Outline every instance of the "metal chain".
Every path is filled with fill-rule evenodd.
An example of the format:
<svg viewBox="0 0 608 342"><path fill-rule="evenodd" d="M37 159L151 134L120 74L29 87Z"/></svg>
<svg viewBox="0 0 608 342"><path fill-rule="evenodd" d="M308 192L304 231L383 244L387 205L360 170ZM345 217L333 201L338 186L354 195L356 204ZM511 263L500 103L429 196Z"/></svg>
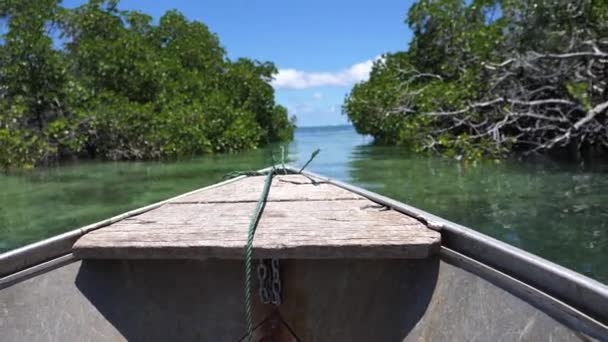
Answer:
<svg viewBox="0 0 608 342"><path fill-rule="evenodd" d="M277 306L281 304L281 289L280 270L279 259L273 258L271 261L272 276L271 285L271 289L272 297L271 301L273 305Z"/></svg>
<svg viewBox="0 0 608 342"><path fill-rule="evenodd" d="M258 265L257 271L259 286L259 293L260 299L263 304L269 304L271 300L270 297L270 293L268 290L267 281L268 283L268 269L264 261L260 259L260 263Z"/></svg>
<svg viewBox="0 0 608 342"><path fill-rule="evenodd" d="M270 273L267 260L260 260L257 269L257 273L259 285L259 293L260 299L263 304L271 304L278 306L282 303L281 292L282 288L280 276L280 268L279 259L274 258L270 260Z"/></svg>
<svg viewBox="0 0 608 342"><path fill-rule="evenodd" d="M266 175L264 185L248 228L247 241L244 254L245 274L244 285L245 289L245 314L247 330L247 340L252 341L254 327L253 322L252 283L253 263L252 265L253 253L253 242L257 226L264 210L270 189L273 176L277 173L277 169L274 165ZM268 283L268 271L267 266L258 266L258 278L263 279L260 282L260 293L263 302L266 300L275 305L280 305L281 301L281 285L278 259L271 259L271 278ZM310 158L305 164L297 173L301 174L302 172L316 156L321 151L318 149L312 153ZM234 173L230 175L233 176L243 174L248 176L261 175L259 172L253 172L249 171L244 173ZM285 154L284 148L282 151L282 170L284 174L287 174L288 169L284 166Z"/></svg>

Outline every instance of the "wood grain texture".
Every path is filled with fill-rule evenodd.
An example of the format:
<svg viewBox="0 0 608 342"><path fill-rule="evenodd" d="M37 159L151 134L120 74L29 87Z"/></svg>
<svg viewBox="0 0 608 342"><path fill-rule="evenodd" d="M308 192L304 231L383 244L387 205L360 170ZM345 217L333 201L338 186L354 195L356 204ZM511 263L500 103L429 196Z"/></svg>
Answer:
<svg viewBox="0 0 608 342"><path fill-rule="evenodd" d="M323 200L332 200L365 199L361 196L320 180L299 175L275 175L273 179L271 190L268 197L268 202L277 201L300 201ZM210 203L233 202L257 202L262 192L265 176L256 176L246 178L223 186L195 193L181 198L175 201L175 203ZM320 183L313 185L311 178Z"/></svg>
<svg viewBox="0 0 608 342"><path fill-rule="evenodd" d="M313 185L303 176L281 176L274 180L266 206L256 232L254 242L254 256L261 258L269 257L314 259L325 258L425 258L437 251L440 244L440 235L409 216L385 208L364 198L330 184ZM86 234L75 243L73 250L76 257L106 259L197 259L214 258L243 259L248 226L256 204L249 196L259 196L263 177L252 177L225 186L194 194L135 217L131 217L104 228ZM259 185L260 191L253 192Z"/></svg>

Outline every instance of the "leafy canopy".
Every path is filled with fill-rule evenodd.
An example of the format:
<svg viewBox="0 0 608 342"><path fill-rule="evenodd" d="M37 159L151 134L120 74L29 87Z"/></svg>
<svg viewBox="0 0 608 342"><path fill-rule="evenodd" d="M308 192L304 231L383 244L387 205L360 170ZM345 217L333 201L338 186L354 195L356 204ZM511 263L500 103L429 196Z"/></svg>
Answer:
<svg viewBox="0 0 608 342"><path fill-rule="evenodd" d="M568 151L578 157L586 153L608 153L608 62L608 2L591 0L573 2L558 0L419 0L410 8L406 21L414 33L408 51L387 54L374 65L369 80L355 85L345 100L343 109L360 133L372 135L378 142L403 145L418 151L435 151L445 155L468 159L497 158L512 154L550 153Z"/></svg>
<svg viewBox="0 0 608 342"><path fill-rule="evenodd" d="M0 15L8 28L0 41L0 162L5 168L40 165L67 158L97 157L108 159L142 159L183 156L254 148L262 144L292 139L294 124L284 108L276 104L270 82L277 71L272 63L241 58L235 61L229 60L216 34L212 33L203 23L189 20L177 11L167 11L155 25L151 17L141 12L120 10L116 0L94 0L74 9L62 8L57 0L7 0L0 5Z"/></svg>

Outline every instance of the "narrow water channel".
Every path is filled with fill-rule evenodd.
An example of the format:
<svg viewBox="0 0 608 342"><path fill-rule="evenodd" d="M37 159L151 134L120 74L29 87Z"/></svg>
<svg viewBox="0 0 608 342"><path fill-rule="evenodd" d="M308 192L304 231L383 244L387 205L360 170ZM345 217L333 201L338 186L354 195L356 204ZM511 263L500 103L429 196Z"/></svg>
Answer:
<svg viewBox="0 0 608 342"><path fill-rule="evenodd" d="M608 282L608 164L587 166L571 163L558 163L549 161L485 163L474 166L453 160L409 154L398 148L373 146L369 138L358 135L351 127L298 128L295 140L287 148L290 161L295 164L302 164L315 148L323 150L309 167L313 171L349 182L418 207L519 247L604 282ZM42 239L187 191L217 182L229 171L261 168L272 163L272 153L278 154L277 146L235 154L206 157L170 162L125 162L115 163L87 162L0 176L0 253Z"/></svg>

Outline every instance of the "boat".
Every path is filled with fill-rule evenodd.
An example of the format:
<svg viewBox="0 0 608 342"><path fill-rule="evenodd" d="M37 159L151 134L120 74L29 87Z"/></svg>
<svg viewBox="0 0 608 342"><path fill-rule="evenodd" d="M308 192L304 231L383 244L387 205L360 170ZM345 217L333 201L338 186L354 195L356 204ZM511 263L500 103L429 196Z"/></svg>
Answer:
<svg viewBox="0 0 608 342"><path fill-rule="evenodd" d="M0 255L0 340L7 341L571 341L608 341L608 287L604 284L465 227L362 188L286 165L252 172L41 241Z"/></svg>

